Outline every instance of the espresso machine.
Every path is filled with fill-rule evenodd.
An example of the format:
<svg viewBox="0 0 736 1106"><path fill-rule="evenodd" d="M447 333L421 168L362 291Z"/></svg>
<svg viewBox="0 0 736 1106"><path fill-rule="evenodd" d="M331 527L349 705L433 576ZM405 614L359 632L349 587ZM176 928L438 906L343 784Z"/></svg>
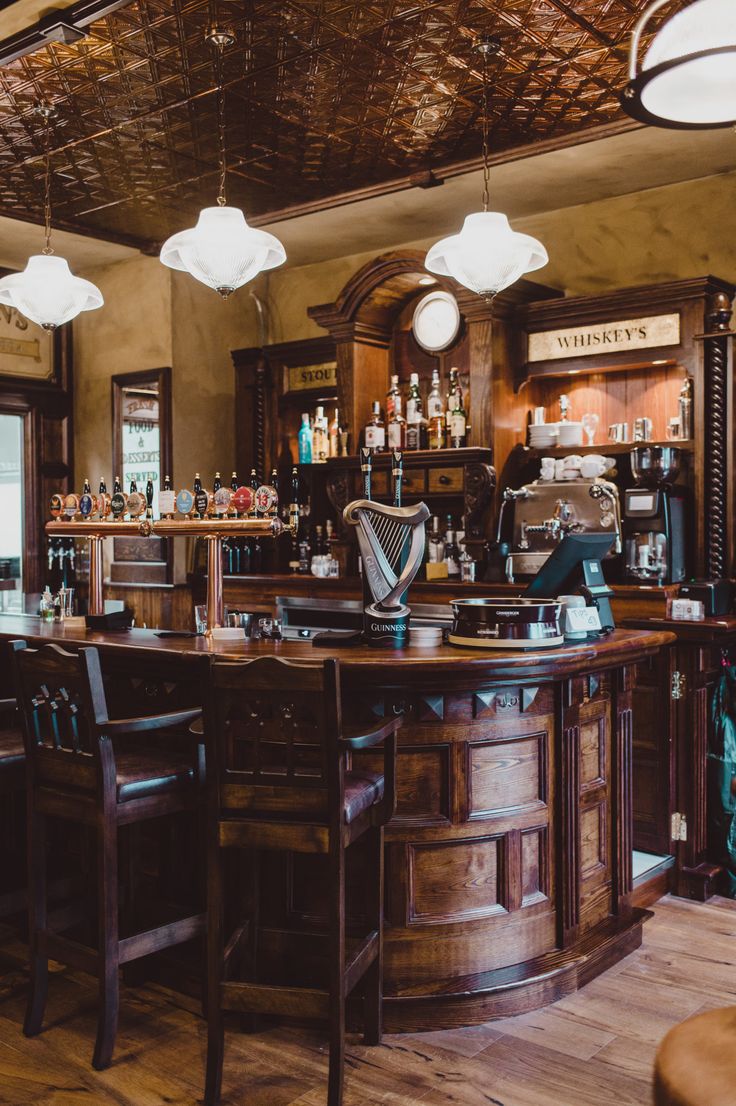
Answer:
<svg viewBox="0 0 736 1106"><path fill-rule="evenodd" d="M504 493L498 524L497 543L500 552L506 556L505 574L509 582L534 577L567 534L587 534L610 535L612 539L611 555L621 554L621 519L618 489L614 483L601 477L585 478L578 474L569 479L539 479L518 489L507 488Z"/></svg>
<svg viewBox="0 0 736 1106"><path fill-rule="evenodd" d="M652 447L637 447L631 451L631 467L636 486L624 491L624 507L625 579L631 582L654 584L667 584L685 580L687 573L685 544L686 522L686 505L685 490L674 485L681 464L681 451L675 447Z"/></svg>

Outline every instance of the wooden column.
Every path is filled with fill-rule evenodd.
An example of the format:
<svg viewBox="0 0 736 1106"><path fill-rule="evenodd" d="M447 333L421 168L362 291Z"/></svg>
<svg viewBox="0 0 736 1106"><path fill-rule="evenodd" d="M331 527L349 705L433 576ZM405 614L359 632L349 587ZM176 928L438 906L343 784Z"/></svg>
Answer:
<svg viewBox="0 0 736 1106"><path fill-rule="evenodd" d="M729 453L728 430L730 423L728 406L729 392L727 373L728 367L728 336L731 313L731 301L725 293L719 292L710 299L706 318L708 331L704 338L705 348L705 368L707 401L705 409L705 480L706 502L705 527L705 571L708 578L717 579L729 576L732 568L729 557L728 522L728 463Z"/></svg>

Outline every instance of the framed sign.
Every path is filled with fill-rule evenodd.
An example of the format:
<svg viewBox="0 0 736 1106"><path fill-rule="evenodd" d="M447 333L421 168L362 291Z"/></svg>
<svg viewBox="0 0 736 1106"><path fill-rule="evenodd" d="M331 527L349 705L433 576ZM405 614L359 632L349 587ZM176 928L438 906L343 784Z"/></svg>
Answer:
<svg viewBox="0 0 736 1106"><path fill-rule="evenodd" d="M28 320L12 307L0 303L0 375L10 377L30 378L39 381L52 381L55 375L55 348L54 335Z"/></svg>
<svg viewBox="0 0 736 1106"><path fill-rule="evenodd" d="M527 362L532 363L596 355L617 353L680 345L680 313L675 313L637 318L547 331L531 332L528 336Z"/></svg>

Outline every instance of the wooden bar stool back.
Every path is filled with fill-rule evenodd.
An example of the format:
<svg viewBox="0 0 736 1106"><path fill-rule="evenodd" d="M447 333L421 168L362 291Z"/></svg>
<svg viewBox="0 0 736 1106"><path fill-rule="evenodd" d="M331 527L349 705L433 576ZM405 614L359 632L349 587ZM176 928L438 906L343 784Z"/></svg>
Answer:
<svg viewBox="0 0 736 1106"><path fill-rule="evenodd" d="M187 725L202 713L197 709L175 711L168 714L111 721L108 715L98 651L87 647L73 654L51 643L36 650L27 648L24 641L11 642L17 696L20 708L27 761L27 793L29 929L32 980L23 1032L32 1037L41 1031L46 1001L49 957L97 975L99 987L98 1028L92 1066L101 1070L110 1064L117 1030L119 998L118 966L194 937L204 929L205 916L202 912L121 939L118 915L118 827L179 811L200 809L204 794L196 757L148 749L116 752L112 740L133 734L146 735ZM91 826L97 837L97 949L93 949L51 930L49 923L46 866L46 822L49 815Z"/></svg>
<svg viewBox="0 0 736 1106"><path fill-rule="evenodd" d="M330 1044L328 1106L339 1106L342 1100L345 1041L345 1002L352 989L364 978L365 1041L376 1045L381 1039L383 900L383 827L394 813L396 736L400 718L379 719L368 732L344 732L341 716L339 662L331 658L317 665L298 665L272 656L248 661L213 661L210 670L210 685L205 707L208 765L208 1047L205 1103L212 1106L220 1100L224 1045L222 1010L328 1020ZM326 854L329 868L328 937L329 984L323 989L229 980L230 956L236 952L243 925L226 943L223 919L223 851L228 848ZM345 855L348 846L366 833L371 854L372 885L367 889L367 934L348 950L346 936ZM350 770L350 752L384 743L383 774ZM255 943L258 927L257 904L250 920L251 964L256 962Z"/></svg>
<svg viewBox="0 0 736 1106"><path fill-rule="evenodd" d="M15 698L0 699L0 760L0 803L22 792L25 786L25 753L22 733L17 711L17 703ZM27 897L25 887L18 889L9 889L3 872L2 889L0 893L0 918L23 911L27 904Z"/></svg>

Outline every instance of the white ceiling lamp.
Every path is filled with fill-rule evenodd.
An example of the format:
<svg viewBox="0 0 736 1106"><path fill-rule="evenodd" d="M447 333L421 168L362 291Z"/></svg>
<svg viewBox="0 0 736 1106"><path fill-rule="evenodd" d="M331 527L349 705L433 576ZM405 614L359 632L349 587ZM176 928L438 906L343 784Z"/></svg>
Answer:
<svg viewBox="0 0 736 1106"><path fill-rule="evenodd" d="M45 245L41 254L31 256L23 272L13 273L0 279L0 303L14 308L24 316L49 332L77 316L80 312L101 307L104 301L101 292L93 283L73 275L66 260L56 256L50 244L51 226L50 117L53 111L49 105L43 104L36 109L45 121L45 196L44 202Z"/></svg>
<svg viewBox="0 0 736 1106"><path fill-rule="evenodd" d="M644 13L632 33L628 82L623 91L621 101L626 112L639 121L667 128L686 129L725 127L736 122L736 3L732 0L697 0L676 14L658 30L648 48L639 74L637 68L640 41L643 33L653 15L672 0L655 0Z"/></svg>
<svg viewBox="0 0 736 1106"><path fill-rule="evenodd" d="M207 31L206 39L216 52L218 96L217 105L220 161L220 185L216 206L201 210L196 226L173 235L163 245L160 255L162 263L171 268L185 271L226 298L261 272L282 264L287 259L284 247L276 237L248 225L241 209L226 205L226 164L223 64L224 49L235 42L234 31L220 26L214 26Z"/></svg>
<svg viewBox="0 0 736 1106"><path fill-rule="evenodd" d="M499 292L517 281L525 274L543 267L548 261L548 255L543 245L533 237L513 231L505 214L489 211L488 80L487 68L489 55L498 53L501 41L494 35L480 40L474 47L482 55L483 71L482 135L483 145L483 210L466 216L460 233L439 241L429 250L424 264L430 272L443 276L449 276L474 292L490 300Z"/></svg>

